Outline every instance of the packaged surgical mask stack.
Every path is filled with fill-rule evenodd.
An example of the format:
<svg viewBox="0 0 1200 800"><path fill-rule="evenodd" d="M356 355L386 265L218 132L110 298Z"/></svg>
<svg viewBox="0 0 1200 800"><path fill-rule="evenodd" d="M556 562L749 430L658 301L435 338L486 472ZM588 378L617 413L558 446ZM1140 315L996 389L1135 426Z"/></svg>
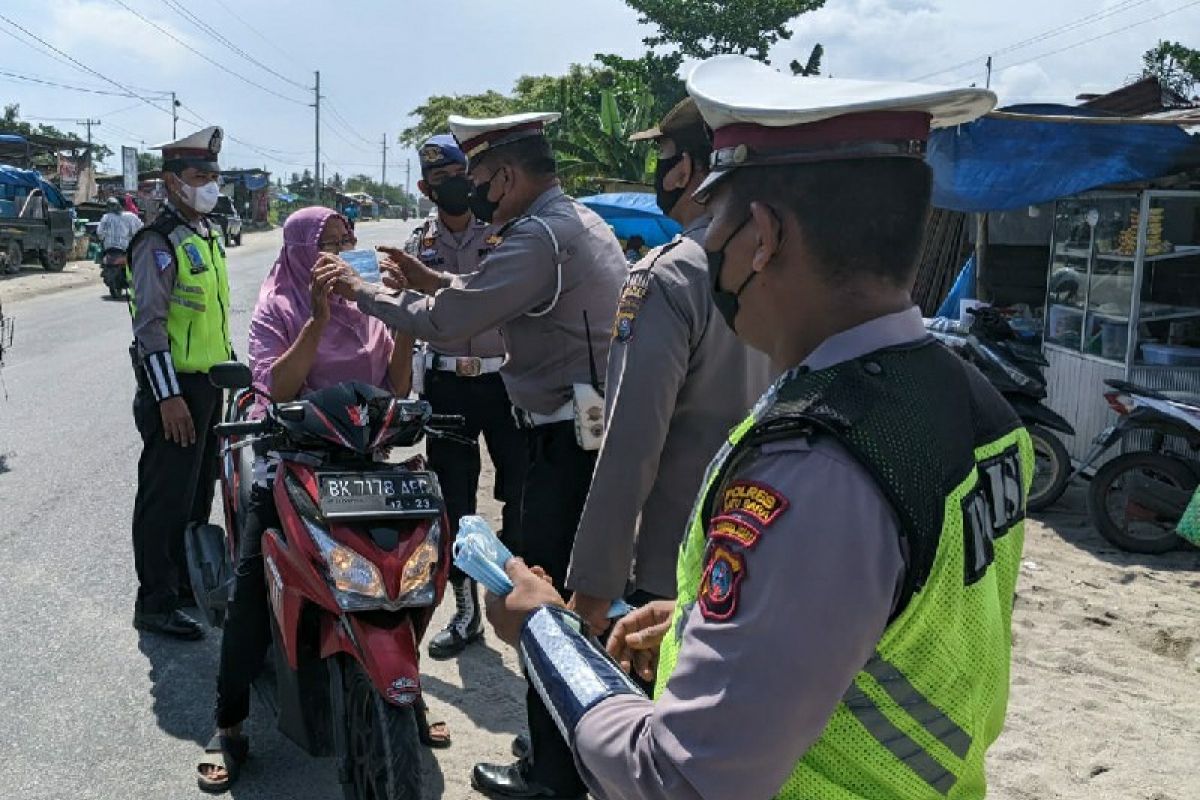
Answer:
<svg viewBox="0 0 1200 800"><path fill-rule="evenodd" d="M461 518L460 525L453 547L453 558L456 566L496 596L503 596L512 591L513 585L503 568L512 555L498 538L487 522L481 516L469 515Z"/></svg>

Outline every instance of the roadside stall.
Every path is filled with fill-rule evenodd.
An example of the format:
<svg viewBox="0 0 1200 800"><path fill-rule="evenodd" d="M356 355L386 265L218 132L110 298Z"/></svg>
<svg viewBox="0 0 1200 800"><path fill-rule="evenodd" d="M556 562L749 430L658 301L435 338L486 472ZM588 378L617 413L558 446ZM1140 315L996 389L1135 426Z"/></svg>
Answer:
<svg viewBox="0 0 1200 800"><path fill-rule="evenodd" d="M1047 275L1043 301L1033 311L1047 361L1047 405L1072 423L1077 434L1061 437L1073 461L1084 459L1097 435L1113 422L1113 412L1105 399L1106 379L1122 379L1151 388L1200 392L1200 139L1183 126L1200 122L1200 109L1130 119L1109 117L1084 109L1059 106L1028 106L1009 109L931 140L930 159L935 175L934 205L985 216L994 211L1053 207ZM985 262L979 271L981 283L987 270L1001 265Z"/></svg>

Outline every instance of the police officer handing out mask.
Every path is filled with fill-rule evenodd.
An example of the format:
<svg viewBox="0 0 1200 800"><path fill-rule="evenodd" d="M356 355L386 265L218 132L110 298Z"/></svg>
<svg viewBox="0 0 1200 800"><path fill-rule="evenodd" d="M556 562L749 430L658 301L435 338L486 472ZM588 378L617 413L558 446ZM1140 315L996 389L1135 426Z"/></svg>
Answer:
<svg viewBox="0 0 1200 800"><path fill-rule="evenodd" d="M190 602L183 537L188 522L207 522L215 488L219 452L212 428L220 419L222 392L209 383L209 368L232 357L229 324L229 286L219 228L206 219L220 196L218 156L222 138L221 128L211 127L161 147L167 202L155 222L139 231L130 244L130 307L135 342L131 349L137 383L133 411L144 444L138 465L138 486L132 522L135 567L140 580L133 624L141 630L186 639L203 638L201 625L178 609Z"/></svg>
<svg viewBox="0 0 1200 800"><path fill-rule="evenodd" d="M421 378L416 388L438 413L464 416L465 426L457 433L476 443L482 433L495 471L495 495L502 503L502 536L511 541L519 540L521 494L528 457L525 436L517 427L500 371L505 359L505 343L497 327L469 337L425 346L417 356L413 371ZM396 259L415 257L429 269L441 273L463 276L476 272L490 250L488 225L474 217L470 210L471 185L466 176L467 159L452 136L443 134L429 138L418 150L422 176L417 188L437 205L435 213L415 230L403 253L390 248L379 248ZM475 513L481 463L479 446L446 439L427 439L428 462L438 476L453 530L462 516ZM450 577L457 610L447 627L430 640L429 655L436 659L452 658L482 636L483 617L475 582L452 565Z"/></svg>
<svg viewBox="0 0 1200 800"><path fill-rule="evenodd" d="M687 86L714 135L714 170L694 194L713 213L705 244L714 304L727 325L784 372L731 433L704 476L677 560L677 600L648 604L617 623L605 653L584 635L581 620L563 608L556 592L516 558L506 568L516 588L503 599L488 597L488 614L499 636L517 646L523 666L570 745L591 795L599 800L701 800L865 798L980 798L986 794L985 754L1004 724L1011 656L1011 618L1033 462L1031 440L1011 409L978 372L927 336L910 294L931 193L931 173L922 156L931 129L968 123L992 109L996 97L987 90L788 77L744 56L722 56L699 64ZM623 669L657 680L654 701L642 694Z"/></svg>

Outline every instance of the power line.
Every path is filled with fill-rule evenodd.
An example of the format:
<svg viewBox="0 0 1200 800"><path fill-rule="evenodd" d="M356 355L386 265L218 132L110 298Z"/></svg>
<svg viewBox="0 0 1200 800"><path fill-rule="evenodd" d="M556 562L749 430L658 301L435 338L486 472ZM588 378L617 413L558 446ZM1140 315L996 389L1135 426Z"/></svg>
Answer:
<svg viewBox="0 0 1200 800"><path fill-rule="evenodd" d="M1130 29L1150 23L1200 4L1200 0L1194 0L1183 5L1140 21L1125 25L1119 29L1094 36L1089 38L1033 57L1028 59L1007 65L1009 67L1016 67L1083 46L1099 40L1123 33Z"/></svg>
<svg viewBox="0 0 1200 800"><path fill-rule="evenodd" d="M262 33L252 26L244 19L237 14L231 7L221 0L215 0L228 14L252 32L278 52L282 54L286 57L293 63L308 70L310 66L302 64L290 53L278 45L275 40Z"/></svg>
<svg viewBox="0 0 1200 800"><path fill-rule="evenodd" d="M354 126L349 123L332 102L326 98L326 103L334 117L339 121L357 138L365 144L369 145L373 151L375 143L358 133Z"/></svg>
<svg viewBox="0 0 1200 800"><path fill-rule="evenodd" d="M70 61L75 67L100 79L122 90L126 96L139 99L143 103L165 113L171 113L170 111L155 104L146 98L133 92L130 88L108 77L74 58L25 28L4 14L0 14L0 19L46 47Z"/></svg>
<svg viewBox="0 0 1200 800"><path fill-rule="evenodd" d="M950 72L955 72L969 66L975 66L986 57L1006 54L1066 33L1095 23L1145 4L1152 0L1123 0L1114 7L1093 13L1064 24L1046 30L1034 36L972 58L950 67L923 75L911 80L918 82Z"/></svg>
<svg viewBox="0 0 1200 800"><path fill-rule="evenodd" d="M83 87L72 85L5 70L0 70L0 76L6 77L13 80L37 84L55 88L99 95L129 97L141 97L130 93Z"/></svg>
<svg viewBox="0 0 1200 800"><path fill-rule="evenodd" d="M249 85L283 100L305 106L304 102L275 91L230 69L197 49L178 37L170 31L145 16L131 7L122 0L112 0L118 5L161 33L212 65Z"/></svg>
<svg viewBox="0 0 1200 800"><path fill-rule="evenodd" d="M308 87L291 79L259 61L238 46L218 31L210 26L182 5L174 0L163 0L164 3L223 45L256 66L285 82L304 91L308 91Z"/></svg>

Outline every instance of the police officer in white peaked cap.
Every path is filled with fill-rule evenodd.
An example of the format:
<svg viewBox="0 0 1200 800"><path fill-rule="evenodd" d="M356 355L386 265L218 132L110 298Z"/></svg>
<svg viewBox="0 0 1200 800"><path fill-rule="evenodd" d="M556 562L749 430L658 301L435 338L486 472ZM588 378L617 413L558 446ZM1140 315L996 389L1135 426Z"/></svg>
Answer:
<svg viewBox="0 0 1200 800"><path fill-rule="evenodd" d="M969 122L992 109L996 98L987 90L789 77L742 56L723 56L699 64L687 88L714 134L714 169L697 194L713 214L705 245L715 307L736 334L785 370L716 454L703 481L679 555L676 600L649 604L617 623L606 653L581 632L580 620L561 606L558 595L515 558L507 567L516 589L503 599L488 597L489 616L499 636L517 646L524 666L570 744L588 787L595 798L739 798L963 800L986 794L984 755L1002 727L1008 691L1011 617L1033 458L1030 440L1010 408L976 371L927 336L910 294L931 193L931 173L922 156L931 129ZM657 679L654 701L641 694L622 667Z"/></svg>
<svg viewBox="0 0 1200 800"><path fill-rule="evenodd" d="M555 159L543 129L560 115L536 112L491 119L449 118L449 127L468 159L468 174L473 186L469 205L476 218L499 226L477 271L462 276L443 273L396 252L407 289L398 292L363 283L345 269L338 290L384 322L428 342L434 350L499 327L507 350L500 374L529 443L530 461L525 478L519 539L509 543L513 550L547 571L560 595L603 432L603 384L618 298L629 268L614 233L597 214L564 194L557 179ZM476 787L500 797L573 797L584 791L570 754L536 692L528 695L533 757L508 765L477 764L472 778Z"/></svg>
<svg viewBox="0 0 1200 800"><path fill-rule="evenodd" d="M218 451L213 426L219 421L222 392L208 382L209 368L232 357L229 323L229 287L220 228L206 218L220 196L218 156L222 140L222 129L212 126L160 147L167 201L155 221L137 233L130 244L130 308L135 342L131 349L137 383L133 411L144 444L138 465L138 487L132 521L135 564L140 583L133 624L141 630L186 639L202 639L203 628L178 608L190 598L184 551L184 529L190 522L207 523L217 475Z"/></svg>

